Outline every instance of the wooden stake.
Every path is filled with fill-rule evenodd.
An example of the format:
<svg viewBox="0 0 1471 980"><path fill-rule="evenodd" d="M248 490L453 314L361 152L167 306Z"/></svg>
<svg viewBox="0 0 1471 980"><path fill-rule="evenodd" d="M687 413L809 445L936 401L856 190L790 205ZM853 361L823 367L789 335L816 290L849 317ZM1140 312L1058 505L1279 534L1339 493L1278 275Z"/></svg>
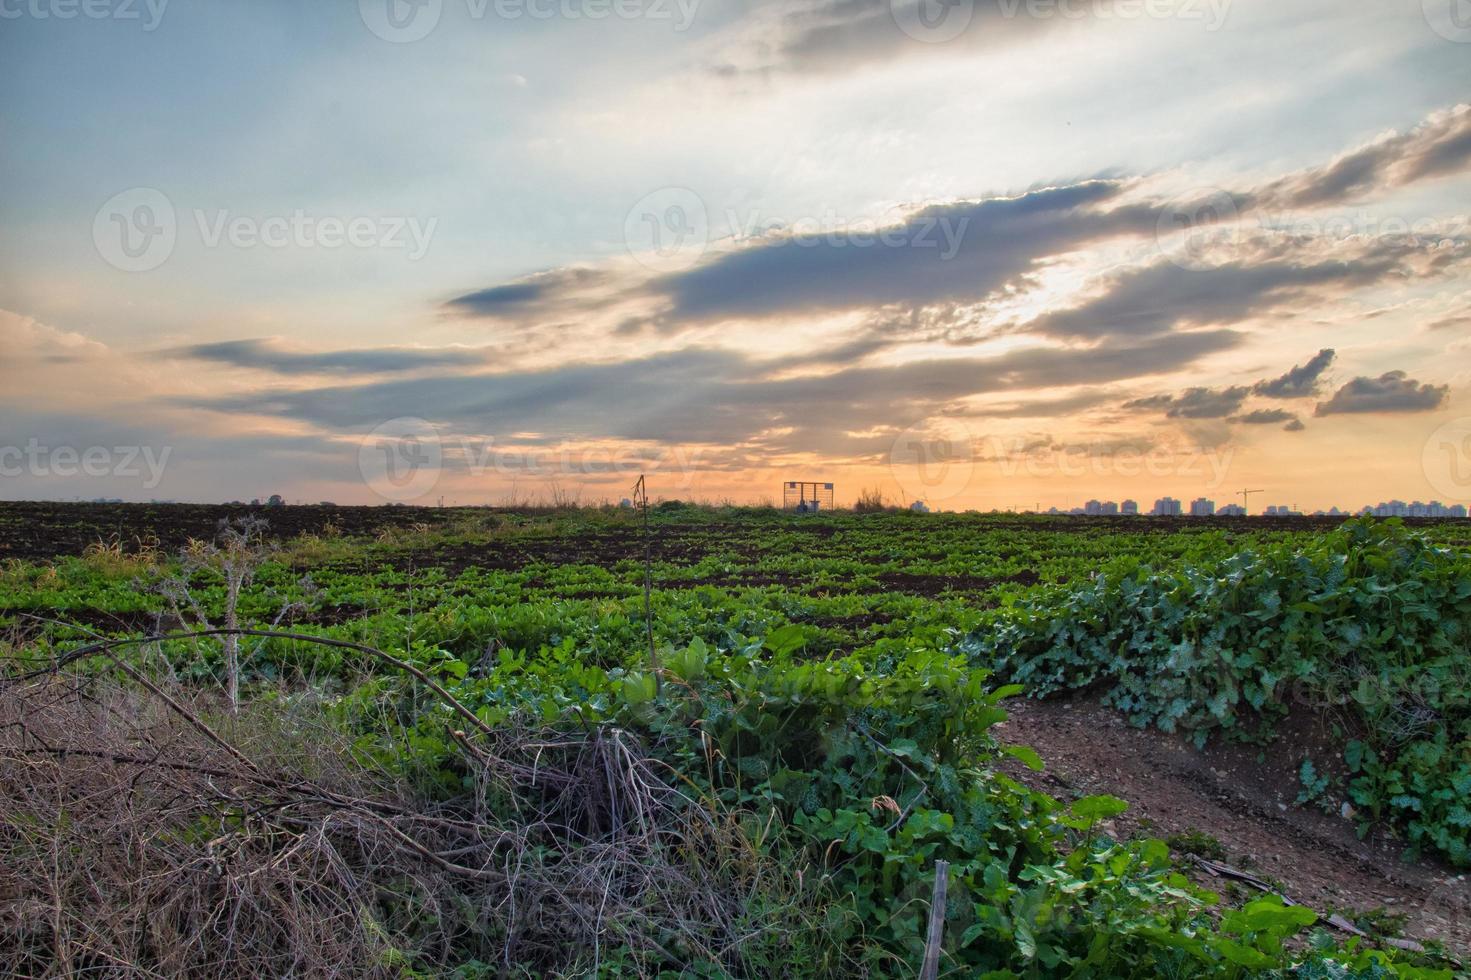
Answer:
<svg viewBox="0 0 1471 980"><path fill-rule="evenodd" d="M935 867L935 880L928 924L928 932L924 960L919 976L921 980L935 980L938 976L948 883L948 862L937 859Z"/></svg>

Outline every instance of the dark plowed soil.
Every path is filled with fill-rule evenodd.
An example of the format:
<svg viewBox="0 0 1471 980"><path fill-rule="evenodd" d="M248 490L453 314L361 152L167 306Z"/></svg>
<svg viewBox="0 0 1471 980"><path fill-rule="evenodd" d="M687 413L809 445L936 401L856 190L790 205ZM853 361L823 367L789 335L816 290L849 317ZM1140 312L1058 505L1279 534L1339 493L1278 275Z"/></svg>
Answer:
<svg viewBox="0 0 1471 980"><path fill-rule="evenodd" d="M524 508L468 509L389 506L361 507L302 505L278 507L190 504L118 504L0 501L0 558L39 560L80 553L95 542L117 543L127 550L139 550L144 543L172 551L195 539L214 538L222 520L254 515L268 520L271 535L282 538L321 531L329 525L348 535L375 535L389 529L408 529L418 524L439 525L465 515L546 513ZM989 515L984 518L989 530L1024 530L1034 533L1064 533L1084 530L1117 533L1172 533L1213 530L1257 532L1326 529L1341 523L1339 518L1259 518L1159 519L1133 517L1033 517ZM501 558L480 551L463 555L434 555L434 563L454 571L464 567L519 567L532 561L589 563L607 566L642 557L641 539L631 527L627 531L591 532L579 539L525 544L525 553ZM712 522L704 518L689 527L656 525L655 561L692 562L714 550L750 549L750 524ZM782 529L810 534L814 540L831 538L838 529L819 518L794 518ZM1432 519L1408 519L1411 525L1438 523ZM938 519L953 520L956 515L941 515Z"/></svg>
<svg viewBox="0 0 1471 980"><path fill-rule="evenodd" d="M1445 941L1464 957L1471 952L1471 877L1427 861L1404 863L1402 846L1385 838L1358 840L1354 822L1293 804L1299 788L1296 775L1305 751L1321 740L1314 724L1299 722L1259 760L1257 747L1215 744L1200 752L1182 738L1152 730L1134 729L1118 711L1087 700L1015 701L1007 702L1011 717L999 730L1005 741L1033 746L1048 764L1042 774L1008 763L1008 773L1063 800L1087 794L1112 794L1130 801L1132 808L1115 822L1115 833L1163 838L1194 832L1210 835L1224 845L1226 864L1281 885L1284 894L1326 916L1337 911L1349 916L1380 908L1407 916L1405 936ZM1224 892L1226 882L1201 871L1197 877L1203 886ZM1330 756L1313 752L1318 761Z"/></svg>
<svg viewBox="0 0 1471 980"><path fill-rule="evenodd" d="M407 528L420 523L433 525L443 521L453 511L402 507L346 507L324 506L257 507L242 505L50 503L46 502L0 502L0 558L42 560L64 555L78 555L93 543L115 543L131 553L146 544L173 552L193 539L208 540L215 537L223 520L254 516L268 520L271 535L283 538L320 531L330 524L345 534L376 534L390 528Z"/></svg>

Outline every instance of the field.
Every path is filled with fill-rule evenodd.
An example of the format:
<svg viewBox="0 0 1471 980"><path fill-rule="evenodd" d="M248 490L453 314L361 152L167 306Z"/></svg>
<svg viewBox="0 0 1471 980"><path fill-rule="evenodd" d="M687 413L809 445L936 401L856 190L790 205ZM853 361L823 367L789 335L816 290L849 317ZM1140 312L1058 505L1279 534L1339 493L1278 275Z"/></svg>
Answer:
<svg viewBox="0 0 1471 980"><path fill-rule="evenodd" d="M636 511L0 504L0 619L7 662L0 692L0 940L21 975L140 966L168 976L212 971L224 949L240 974L910 976L938 948L942 975L1454 976L1468 950L1471 853L1471 524L1427 522L1098 519L911 513L792 515L667 503ZM938 945L928 923L938 860L950 865ZM165 896L138 883L159 874L178 885ZM141 906L164 926L134 922Z"/></svg>

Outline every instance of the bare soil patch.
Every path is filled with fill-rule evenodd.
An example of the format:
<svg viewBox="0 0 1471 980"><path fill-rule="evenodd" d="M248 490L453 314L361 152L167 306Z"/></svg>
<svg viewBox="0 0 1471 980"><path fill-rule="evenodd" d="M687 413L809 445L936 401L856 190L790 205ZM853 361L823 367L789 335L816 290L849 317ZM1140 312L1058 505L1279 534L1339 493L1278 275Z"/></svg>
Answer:
<svg viewBox="0 0 1471 980"><path fill-rule="evenodd" d="M1403 932L1410 938L1442 940L1464 958L1471 950L1471 877L1427 859L1407 864L1402 843L1378 835L1359 841L1353 821L1295 805L1298 771L1305 746L1317 741L1315 726L1300 721L1268 748L1213 743L1201 751L1177 735L1133 728L1119 712L1091 700L1009 701L1010 719L997 730L1005 741L1033 746L1048 764L1042 774L1008 763L1007 773L1063 800L1087 794L1111 794L1130 801L1130 810L1114 822L1116 835L1166 838L1193 833L1208 835L1225 847L1225 863L1280 885L1284 893L1323 916L1340 911L1349 918L1378 909L1407 916ZM1200 871L1196 876L1201 885L1224 893L1227 883Z"/></svg>

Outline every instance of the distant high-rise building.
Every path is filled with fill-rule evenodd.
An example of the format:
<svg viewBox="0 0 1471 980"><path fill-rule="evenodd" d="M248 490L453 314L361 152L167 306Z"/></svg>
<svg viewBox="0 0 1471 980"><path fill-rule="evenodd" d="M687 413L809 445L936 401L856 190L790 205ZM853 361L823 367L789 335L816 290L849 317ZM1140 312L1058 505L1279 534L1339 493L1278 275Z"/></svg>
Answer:
<svg viewBox="0 0 1471 980"><path fill-rule="evenodd" d="M1400 500L1392 500L1355 509L1345 509L1335 506L1328 510L1319 509L1311 511L1312 516L1346 518L1356 516L1428 518L1435 519L1467 519L1468 507L1463 504L1450 505L1437 500L1407 502ZM1201 496L1186 505L1176 498L1166 496L1156 500L1149 514L1162 517L1176 517L1188 514L1193 517L1231 517L1250 516L1250 511L1240 504L1230 503L1217 507L1213 500ZM1091 499L1081 506L1063 510L1054 507L1047 513L1083 516L1135 516L1141 513L1139 503L1131 498L1120 502ZM1275 504L1262 509L1261 514L1267 518L1305 517L1305 512L1291 505Z"/></svg>
<svg viewBox="0 0 1471 980"><path fill-rule="evenodd" d="M1172 497L1164 497L1156 500L1152 513L1156 516L1182 516L1182 504L1180 500Z"/></svg>
<svg viewBox="0 0 1471 980"><path fill-rule="evenodd" d="M1408 503L1398 500L1393 500L1373 506L1366 506L1358 513L1380 517L1418 517L1441 518L1463 518L1467 516L1467 509L1465 505L1447 505L1437 500L1427 503L1419 501Z"/></svg>

